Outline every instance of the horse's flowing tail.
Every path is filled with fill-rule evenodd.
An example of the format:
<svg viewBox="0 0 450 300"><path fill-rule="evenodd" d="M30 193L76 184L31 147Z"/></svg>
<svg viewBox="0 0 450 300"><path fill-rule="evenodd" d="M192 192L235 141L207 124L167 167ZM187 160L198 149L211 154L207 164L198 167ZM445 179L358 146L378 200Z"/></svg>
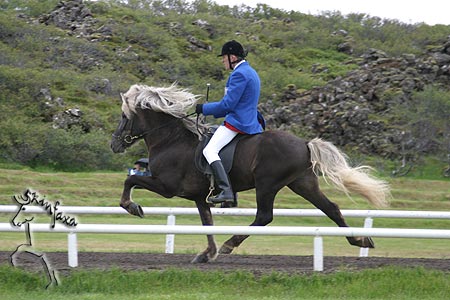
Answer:
<svg viewBox="0 0 450 300"><path fill-rule="evenodd" d="M370 203L377 207L384 207L388 206L389 186L385 181L379 180L373 177L368 173L373 169L368 166L359 166L354 168L350 167L347 161L347 156L331 143L317 138L315 138L307 143L311 154L311 159L313 170L316 175L322 174L326 180L327 177L337 188L349 195L350 191L361 195L367 199Z"/></svg>

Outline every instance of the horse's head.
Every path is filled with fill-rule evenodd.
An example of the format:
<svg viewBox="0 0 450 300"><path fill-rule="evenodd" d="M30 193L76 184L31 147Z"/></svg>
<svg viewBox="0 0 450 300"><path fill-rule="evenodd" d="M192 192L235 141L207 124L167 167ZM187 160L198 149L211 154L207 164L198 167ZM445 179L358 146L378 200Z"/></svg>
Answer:
<svg viewBox="0 0 450 300"><path fill-rule="evenodd" d="M177 126L182 123L170 121L174 119L181 119L185 127L193 133L200 136L202 132L207 131L207 126L201 124L197 127L195 119L190 119L186 112L195 105L199 96L193 94L184 89L180 89L174 84L168 87L154 87L136 84L131 86L127 92L121 95L122 103L122 118L116 130L112 136L111 147L114 153L123 152L147 133L153 132L151 127L162 128L168 126ZM148 125L150 121L153 125ZM152 112L152 116L148 115Z"/></svg>
<svg viewBox="0 0 450 300"><path fill-rule="evenodd" d="M139 124L136 113L134 101L136 100L131 97L137 98L137 91L133 86L127 93L123 94L121 92L122 106L122 114L121 119L116 129L112 135L111 148L114 153L119 153L124 152L126 148L130 147L132 145L142 137L143 130Z"/></svg>
<svg viewBox="0 0 450 300"><path fill-rule="evenodd" d="M13 196L12 199L15 204L17 204L18 208L16 213L12 219L10 221L13 226L19 226L19 227L23 224L31 222L34 218L34 216L31 216L27 214L27 205L30 204L30 199L27 195L28 189L24 194L24 196L20 195L21 196Z"/></svg>
<svg viewBox="0 0 450 300"><path fill-rule="evenodd" d="M139 126L134 114L129 118L123 113L120 121L116 129L112 135L111 144L111 148L114 153L121 153L125 151L129 147L132 145L142 137L143 130Z"/></svg>

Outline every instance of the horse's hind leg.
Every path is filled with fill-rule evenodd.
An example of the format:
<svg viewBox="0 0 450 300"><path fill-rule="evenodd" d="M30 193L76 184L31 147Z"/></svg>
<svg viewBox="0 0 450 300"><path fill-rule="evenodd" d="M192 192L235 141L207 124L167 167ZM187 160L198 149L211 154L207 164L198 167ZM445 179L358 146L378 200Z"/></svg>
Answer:
<svg viewBox="0 0 450 300"><path fill-rule="evenodd" d="M257 188L256 191L257 207L257 211L255 219L249 226L264 226L272 222L273 218L273 205L275 197L278 191L272 191L262 190ZM229 254L245 240L250 236L248 235L234 235L223 244L219 251L220 254Z"/></svg>
<svg viewBox="0 0 450 300"><path fill-rule="evenodd" d="M333 221L340 227L349 227L345 221L344 217L341 213L337 204L331 201L320 191L319 186L318 178L312 173L310 176L298 179L287 186L293 191L303 197L323 212ZM355 246L371 248L374 248L374 243L370 237L346 237L350 244Z"/></svg>

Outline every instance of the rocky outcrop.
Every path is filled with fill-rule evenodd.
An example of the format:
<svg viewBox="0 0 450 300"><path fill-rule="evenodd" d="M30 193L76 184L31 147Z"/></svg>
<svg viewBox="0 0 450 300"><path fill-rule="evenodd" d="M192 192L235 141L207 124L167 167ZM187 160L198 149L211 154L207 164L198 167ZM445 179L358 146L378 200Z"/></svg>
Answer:
<svg viewBox="0 0 450 300"><path fill-rule="evenodd" d="M78 126L80 128L85 132L89 132L91 125L83 118L84 114L79 108L66 108L66 104L65 104L63 99L59 97L54 97L49 87L41 89L37 95L35 100L40 103L41 109L41 116L45 122L51 122L54 129L63 129L67 130L74 126Z"/></svg>
<svg viewBox="0 0 450 300"><path fill-rule="evenodd" d="M64 30L66 30L69 35L85 38L92 41L102 41L111 39L113 33L111 27L107 25L98 25L98 21L93 16L89 8L83 4L83 0L70 0L59 2L55 9L48 14L44 14L39 18L39 22L47 25L52 24Z"/></svg>
<svg viewBox="0 0 450 300"><path fill-rule="evenodd" d="M83 117L82 119L83 113L80 109L76 108L71 108L59 113L54 115L53 118L53 128L56 129L69 129L73 126L79 126L83 131L88 132L90 128L90 126L84 122Z"/></svg>
<svg viewBox="0 0 450 300"><path fill-rule="evenodd" d="M410 100L413 92L423 90L425 86L430 84L439 85L448 89L450 82L450 38L444 44L431 50L420 58L410 54L406 54L399 57L390 57L381 50L371 49L353 62L358 63L360 67L344 76L328 82L325 86L298 93L296 87L292 85L288 86L280 100L281 105L277 106L269 101L260 105L260 109L264 114L269 128L274 128L293 131L307 137L320 136L341 146L351 147L368 154L375 154L390 158L398 156L401 148L406 144L411 149L415 149L421 141L415 141L407 128L401 128L391 125L386 117L393 106Z"/></svg>

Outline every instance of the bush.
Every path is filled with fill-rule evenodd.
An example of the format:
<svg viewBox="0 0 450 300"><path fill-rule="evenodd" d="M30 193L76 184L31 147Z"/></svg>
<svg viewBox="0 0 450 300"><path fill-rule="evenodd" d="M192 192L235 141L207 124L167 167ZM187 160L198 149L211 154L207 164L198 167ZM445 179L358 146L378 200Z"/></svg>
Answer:
<svg viewBox="0 0 450 300"><path fill-rule="evenodd" d="M414 150L420 153L450 153L450 124L449 120L450 112L450 94L446 91L441 90L435 87L429 86L422 91L414 93L411 101L402 104L399 110L401 117L404 121L406 130L410 132L415 142L416 146Z"/></svg>
<svg viewBox="0 0 450 300"><path fill-rule="evenodd" d="M18 162L24 164L29 164L41 152L44 147L44 140L43 138L44 134L48 129L46 125L41 124L33 126L29 126L31 119L22 116L12 117L15 113L11 112L8 118L4 118L5 114L0 113L1 120L0 123L0 147L1 159L8 162Z"/></svg>
<svg viewBox="0 0 450 300"><path fill-rule="evenodd" d="M108 169L117 169L121 166L114 157L112 152L109 147L109 136L100 130L94 131L87 133L83 132L79 127L73 127L69 130L57 129L53 129L47 133L45 144L41 152L34 161L34 166L45 166L50 167L56 170L67 171L79 171Z"/></svg>

